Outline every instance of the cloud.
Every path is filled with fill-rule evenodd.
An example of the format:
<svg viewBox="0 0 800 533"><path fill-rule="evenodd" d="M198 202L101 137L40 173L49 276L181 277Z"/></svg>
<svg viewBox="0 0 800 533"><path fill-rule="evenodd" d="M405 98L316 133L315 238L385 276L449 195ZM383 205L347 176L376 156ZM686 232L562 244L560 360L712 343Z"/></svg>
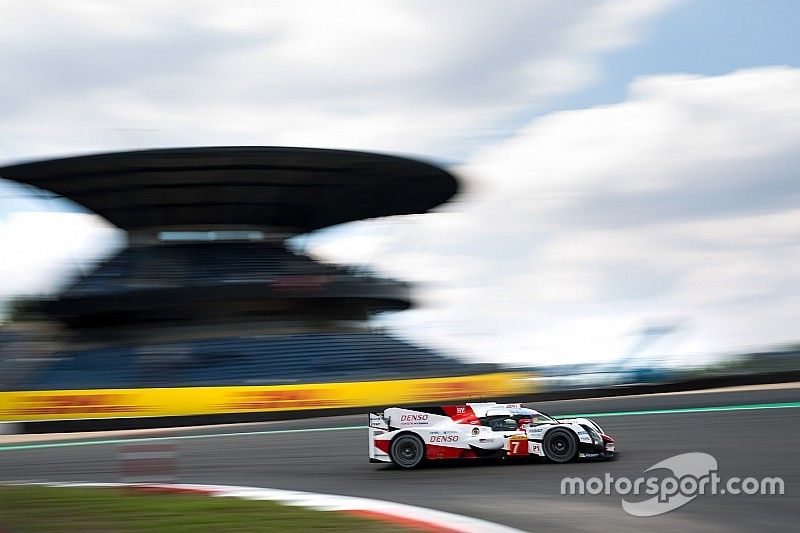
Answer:
<svg viewBox="0 0 800 533"><path fill-rule="evenodd" d="M9 214L0 226L0 248L3 252L3 259L0 263L0 301L9 297L39 295L51 293L67 281L70 274L78 274L86 267L125 243L123 232L109 225L97 215L71 212L26 212L22 211Z"/></svg>
<svg viewBox="0 0 800 533"><path fill-rule="evenodd" d="M90 1L56 2L5 1L0 16L1 66L4 80L0 88L0 158L5 160L42 155L161 145L229 144L305 145L393 150L458 157L491 138L506 135L503 124L521 112L530 113L549 98L583 88L601 76L601 55L638 42L651 20L673 2L639 0L578 3L511 1L498 10L493 2L269 2L245 1L225 4L209 1L142 2L110 4Z"/></svg>
<svg viewBox="0 0 800 533"><path fill-rule="evenodd" d="M632 342L631 332L649 322L684 322L692 326L674 352L688 356L796 340L800 290L800 154L800 68L773 67L748 69L714 77L680 74L643 77L631 83L626 99L618 104L549 114L533 121L512 138L480 151L460 170L470 178L470 193L449 212L421 218L414 232L398 224L380 250L371 251L375 266L402 279L423 279L432 268L439 288L421 295L428 308L402 313L388 321L406 335L443 346L482 360L512 360L531 364L606 359L622 354ZM428 257L424 263L406 260L401 243L411 243L414 256ZM345 260L348 254L332 240L325 248Z"/></svg>

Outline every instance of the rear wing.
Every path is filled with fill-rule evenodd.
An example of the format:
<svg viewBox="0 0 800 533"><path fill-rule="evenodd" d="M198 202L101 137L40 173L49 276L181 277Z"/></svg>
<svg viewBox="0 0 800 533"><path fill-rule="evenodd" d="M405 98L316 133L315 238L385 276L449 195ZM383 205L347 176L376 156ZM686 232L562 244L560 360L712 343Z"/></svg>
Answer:
<svg viewBox="0 0 800 533"><path fill-rule="evenodd" d="M390 462L391 460L388 454L385 450L389 450L384 446L382 450L376 444L376 438L389 432L389 424L383 413L374 413L370 412L368 418L369 458L371 462Z"/></svg>
<svg viewBox="0 0 800 533"><path fill-rule="evenodd" d="M372 411L369 415L369 420L368 424L370 428L385 430L389 431L389 424L383 413L372 413Z"/></svg>

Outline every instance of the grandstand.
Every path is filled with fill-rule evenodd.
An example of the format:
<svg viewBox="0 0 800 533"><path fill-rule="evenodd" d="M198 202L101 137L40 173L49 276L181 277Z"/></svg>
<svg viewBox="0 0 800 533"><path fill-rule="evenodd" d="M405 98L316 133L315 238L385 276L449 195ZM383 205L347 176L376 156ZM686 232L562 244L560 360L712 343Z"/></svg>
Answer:
<svg viewBox="0 0 800 533"><path fill-rule="evenodd" d="M128 247L71 282L54 300L37 302L38 319L57 325L48 345L52 350L14 377L0 383L5 390L42 390L278 384L373 380L461 375L488 371L488 365L469 365L371 328L371 320L377 313L407 309L413 305L406 283L363 273L352 267L327 264L286 247L288 238L337 224L366 218L425 212L448 200L458 190L454 176L430 164L397 157L347 151L258 147L153 150L96 155L23 164L0 168L0 176L56 193L86 207L128 232ZM0 339L16 339L13 332L0 333Z"/></svg>
<svg viewBox="0 0 800 533"><path fill-rule="evenodd" d="M450 375L454 369L454 362L430 350L412 345L383 334L366 332L312 333L289 335L267 335L236 338L226 337L147 345L65 351L59 354L57 362L33 376L24 386L29 390L59 388L65 381L80 389L96 387L98 382L109 388L132 388L165 386L256 385L385 379Z"/></svg>

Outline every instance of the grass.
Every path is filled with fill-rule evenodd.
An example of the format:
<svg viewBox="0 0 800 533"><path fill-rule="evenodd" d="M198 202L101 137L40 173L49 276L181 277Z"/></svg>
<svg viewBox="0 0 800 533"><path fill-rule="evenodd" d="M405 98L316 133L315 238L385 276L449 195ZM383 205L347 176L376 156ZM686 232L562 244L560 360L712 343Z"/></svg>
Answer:
<svg viewBox="0 0 800 533"><path fill-rule="evenodd" d="M406 528L393 527L388 524L335 513L285 506L267 501L254 501L187 494L148 493L116 488L59 488L39 486L0 486L0 532L50 532L81 531L81 533L150 531L169 532L226 531L256 532L312 531L409 532Z"/></svg>

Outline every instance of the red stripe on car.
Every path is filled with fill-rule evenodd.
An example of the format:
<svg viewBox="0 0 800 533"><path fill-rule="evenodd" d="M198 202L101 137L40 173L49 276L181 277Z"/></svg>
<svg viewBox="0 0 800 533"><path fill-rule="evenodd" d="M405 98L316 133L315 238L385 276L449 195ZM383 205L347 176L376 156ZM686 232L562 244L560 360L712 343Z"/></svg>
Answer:
<svg viewBox="0 0 800 533"><path fill-rule="evenodd" d="M374 444L376 448L383 452L387 454L389 454L390 444L391 446L391 441L387 440L374 440Z"/></svg>
<svg viewBox="0 0 800 533"><path fill-rule="evenodd" d="M471 458L475 458L476 454L474 450L468 449L449 447L432 444L426 444L426 459L450 459Z"/></svg>
<svg viewBox="0 0 800 533"><path fill-rule="evenodd" d="M447 415L456 423L461 424L480 425L480 422L478 418L471 407L467 405L459 405L457 406L443 406L443 409Z"/></svg>

